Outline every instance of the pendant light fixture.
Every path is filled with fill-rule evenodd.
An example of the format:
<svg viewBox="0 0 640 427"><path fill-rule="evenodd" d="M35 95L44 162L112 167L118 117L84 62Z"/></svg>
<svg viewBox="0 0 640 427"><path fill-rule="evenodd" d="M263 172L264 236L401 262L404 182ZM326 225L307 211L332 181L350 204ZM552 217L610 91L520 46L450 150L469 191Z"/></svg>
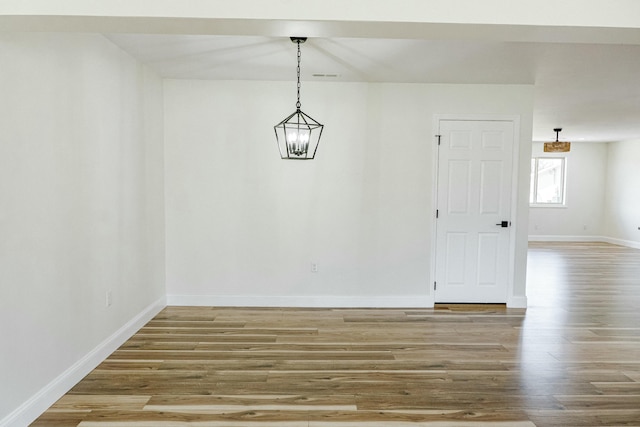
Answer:
<svg viewBox="0 0 640 427"><path fill-rule="evenodd" d="M556 140L553 142L548 142L544 143L544 152L570 152L571 142L565 142L559 141L559 132L562 131L562 128L553 128L554 132L556 132Z"/></svg>
<svg viewBox="0 0 640 427"><path fill-rule="evenodd" d="M306 41L307 37L290 37L291 41L297 44L297 96L296 111L274 126L278 146L280 153L282 159L309 160L314 158L318 147L323 128L323 125L301 111L300 92L301 85L300 80L300 65L301 55L300 44Z"/></svg>

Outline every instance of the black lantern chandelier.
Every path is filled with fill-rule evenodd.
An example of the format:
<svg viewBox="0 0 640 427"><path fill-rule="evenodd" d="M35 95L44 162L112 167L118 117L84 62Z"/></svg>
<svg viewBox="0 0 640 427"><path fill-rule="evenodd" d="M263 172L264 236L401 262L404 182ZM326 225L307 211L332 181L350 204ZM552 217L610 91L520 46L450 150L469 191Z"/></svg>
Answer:
<svg viewBox="0 0 640 427"><path fill-rule="evenodd" d="M301 110L300 94L300 63L301 55L300 44L306 41L307 37L290 37L291 41L297 44L297 96L296 111L274 126L277 142L281 157L283 159L309 160L314 158L318 147L323 128L323 125L319 123Z"/></svg>

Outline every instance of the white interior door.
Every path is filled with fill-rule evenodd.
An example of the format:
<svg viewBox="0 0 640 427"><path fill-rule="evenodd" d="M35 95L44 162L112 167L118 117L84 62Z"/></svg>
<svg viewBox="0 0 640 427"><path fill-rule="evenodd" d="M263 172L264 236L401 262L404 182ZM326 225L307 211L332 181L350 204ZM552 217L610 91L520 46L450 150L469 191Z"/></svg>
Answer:
<svg viewBox="0 0 640 427"><path fill-rule="evenodd" d="M486 121L440 120L439 125L440 142L438 154L438 168L435 273L435 303L506 303L509 277L509 257L513 160L514 126L513 121Z"/></svg>

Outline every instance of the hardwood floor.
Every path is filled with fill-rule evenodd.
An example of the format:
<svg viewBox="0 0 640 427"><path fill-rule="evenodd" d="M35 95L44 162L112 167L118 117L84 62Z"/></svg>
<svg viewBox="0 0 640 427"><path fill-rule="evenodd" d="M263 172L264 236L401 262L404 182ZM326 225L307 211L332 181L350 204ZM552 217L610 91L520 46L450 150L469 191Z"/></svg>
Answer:
<svg viewBox="0 0 640 427"><path fill-rule="evenodd" d="M606 244L532 244L529 252L528 283L529 307L526 312L497 306L438 306L434 309L284 309L167 307L31 425L36 426L124 427L233 426L323 427L486 426L640 426L640 251Z"/></svg>

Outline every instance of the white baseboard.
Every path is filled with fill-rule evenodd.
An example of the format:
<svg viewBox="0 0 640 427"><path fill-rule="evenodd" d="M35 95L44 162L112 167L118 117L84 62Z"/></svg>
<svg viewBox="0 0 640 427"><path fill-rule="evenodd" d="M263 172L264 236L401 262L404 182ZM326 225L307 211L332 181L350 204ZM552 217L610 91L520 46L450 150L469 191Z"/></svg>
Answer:
<svg viewBox="0 0 640 427"><path fill-rule="evenodd" d="M47 385L6 417L0 421L0 427L23 427L28 425L44 412L127 340L166 306L166 298L163 297L150 305L135 317Z"/></svg>
<svg viewBox="0 0 640 427"><path fill-rule="evenodd" d="M640 242L613 238L607 237L602 240L608 243L617 245L622 246L630 247L631 248L640 249Z"/></svg>
<svg viewBox="0 0 640 427"><path fill-rule="evenodd" d="M640 242L620 239L602 236L573 236L551 235L528 235L528 241L533 242L602 242L638 249L640 249Z"/></svg>
<svg viewBox="0 0 640 427"><path fill-rule="evenodd" d="M394 296L361 297L315 296L298 296L294 297L284 296L277 297L229 296L199 295L167 295L167 306L202 306L225 307L290 307L313 308L434 308L434 301L432 296L419 295L398 297ZM507 303L507 307L514 308L527 308L527 296L510 297Z"/></svg>
<svg viewBox="0 0 640 427"><path fill-rule="evenodd" d="M527 308L527 302L528 304L527 297L525 296L513 296L508 299L507 303L507 307L510 308Z"/></svg>
<svg viewBox="0 0 640 427"><path fill-rule="evenodd" d="M606 242L606 238L602 236L582 236L560 235L528 235L528 241L535 242Z"/></svg>
<svg viewBox="0 0 640 427"><path fill-rule="evenodd" d="M400 296L371 296L367 297L355 296L227 296L205 295L167 295L167 306L208 306L231 307L289 307L322 308L423 308L434 307L433 297L426 295Z"/></svg>

